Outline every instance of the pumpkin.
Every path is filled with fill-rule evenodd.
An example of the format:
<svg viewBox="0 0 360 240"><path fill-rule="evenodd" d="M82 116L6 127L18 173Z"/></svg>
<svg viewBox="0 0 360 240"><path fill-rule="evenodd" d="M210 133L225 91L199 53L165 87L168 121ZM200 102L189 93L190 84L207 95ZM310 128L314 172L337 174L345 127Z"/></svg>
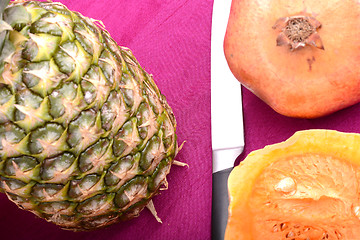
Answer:
<svg viewBox="0 0 360 240"><path fill-rule="evenodd" d="M281 115L300 118L315 118L324 116L359 102L360 98L360 5L359 0L248 0L233 0L224 41L224 51L229 67L236 78L248 89L260 98Z"/></svg>
<svg viewBox="0 0 360 240"><path fill-rule="evenodd" d="M359 239L360 229L360 134L339 132L332 130L305 130L297 132L285 142L267 146L263 149L251 152L241 163L232 170L228 180L229 198L230 198L228 222L225 235L225 240L262 240L266 239L320 240L331 239L352 240Z"/></svg>

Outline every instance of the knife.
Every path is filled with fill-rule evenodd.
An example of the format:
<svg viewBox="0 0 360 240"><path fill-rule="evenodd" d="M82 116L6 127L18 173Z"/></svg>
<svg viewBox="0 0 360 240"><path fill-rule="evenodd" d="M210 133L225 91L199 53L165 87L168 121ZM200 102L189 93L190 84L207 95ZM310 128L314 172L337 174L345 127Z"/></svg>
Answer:
<svg viewBox="0 0 360 240"><path fill-rule="evenodd" d="M231 0L214 0L213 7L212 22L211 45L211 128L213 168L212 175L212 215L211 232L212 240L222 240L224 237L228 216L228 207L229 203L227 183L228 177L234 166L235 159L242 153L244 146L244 135L242 105L241 85L234 77L229 68L224 55L223 47L223 43L231 5Z"/></svg>

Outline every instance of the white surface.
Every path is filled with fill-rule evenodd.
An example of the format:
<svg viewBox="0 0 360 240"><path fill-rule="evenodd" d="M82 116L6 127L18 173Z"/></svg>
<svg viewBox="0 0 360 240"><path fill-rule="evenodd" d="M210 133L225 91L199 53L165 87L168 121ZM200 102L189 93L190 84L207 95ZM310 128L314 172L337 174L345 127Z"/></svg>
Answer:
<svg viewBox="0 0 360 240"><path fill-rule="evenodd" d="M223 44L228 19L230 11L231 0L214 0L212 24L211 49L211 123L213 158L213 173L228 168L233 167L234 162L239 154L243 151L244 145L244 136L241 93L241 84L235 79L228 66L224 55Z"/></svg>

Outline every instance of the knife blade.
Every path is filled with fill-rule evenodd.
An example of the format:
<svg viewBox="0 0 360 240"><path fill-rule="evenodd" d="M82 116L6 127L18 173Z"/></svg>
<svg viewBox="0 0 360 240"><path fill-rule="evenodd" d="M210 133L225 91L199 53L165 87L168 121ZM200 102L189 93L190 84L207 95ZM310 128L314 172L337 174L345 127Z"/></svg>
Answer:
<svg viewBox="0 0 360 240"><path fill-rule="evenodd" d="M229 68L224 55L223 47L223 43L231 5L231 0L214 0L213 7L212 22L211 45L211 121L212 155L213 166L212 177L212 216L211 231L212 240L219 240L224 238L228 215L228 207L229 203L227 183L228 177L234 166L235 159L242 153L244 146L244 134L242 104L241 85L234 77Z"/></svg>

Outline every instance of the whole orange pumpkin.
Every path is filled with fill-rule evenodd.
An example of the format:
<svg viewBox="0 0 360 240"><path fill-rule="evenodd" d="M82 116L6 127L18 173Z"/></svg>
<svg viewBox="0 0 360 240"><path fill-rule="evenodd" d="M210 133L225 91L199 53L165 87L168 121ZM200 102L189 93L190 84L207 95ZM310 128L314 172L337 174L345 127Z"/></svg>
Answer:
<svg viewBox="0 0 360 240"><path fill-rule="evenodd" d="M287 116L303 118L313 118L326 115L354 104L360 102L360 0L233 0L224 42L224 52L230 68L234 75L242 84L279 113Z"/></svg>

